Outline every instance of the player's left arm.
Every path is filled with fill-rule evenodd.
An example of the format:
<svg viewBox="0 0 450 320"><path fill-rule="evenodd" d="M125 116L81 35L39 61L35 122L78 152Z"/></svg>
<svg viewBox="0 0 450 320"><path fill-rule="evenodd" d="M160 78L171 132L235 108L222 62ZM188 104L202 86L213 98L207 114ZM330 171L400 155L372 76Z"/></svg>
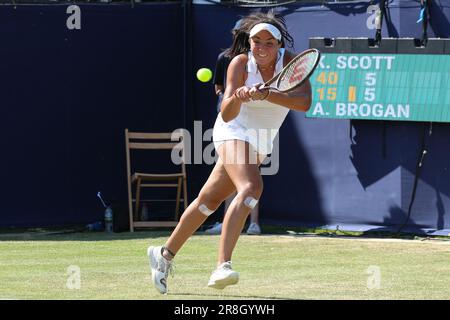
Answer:
<svg viewBox="0 0 450 320"><path fill-rule="evenodd" d="M268 101L288 108L294 110L307 112L310 108L312 102L311 93L311 85L308 79L304 84L292 91L285 93L275 91L271 91L266 99Z"/></svg>
<svg viewBox="0 0 450 320"><path fill-rule="evenodd" d="M312 102L311 91L311 85L308 79L305 83L300 86L292 91L285 93L278 92L274 90L269 92L270 93L266 99L270 102L286 107L293 110L300 111L308 111L310 107ZM286 66L296 55L287 51L285 54L286 58L284 60L284 66Z"/></svg>

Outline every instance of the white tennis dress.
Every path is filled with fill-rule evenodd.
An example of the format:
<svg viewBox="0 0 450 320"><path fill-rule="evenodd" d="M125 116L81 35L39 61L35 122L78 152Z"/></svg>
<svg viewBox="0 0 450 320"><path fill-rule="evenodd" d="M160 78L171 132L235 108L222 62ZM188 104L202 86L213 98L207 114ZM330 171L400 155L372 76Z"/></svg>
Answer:
<svg viewBox="0 0 450 320"><path fill-rule="evenodd" d="M242 104L239 115L229 122L224 122L219 111L213 130L213 139L216 150L224 142L228 140L241 140L250 143L259 154L266 155L272 152L273 146L273 142L279 130L289 111L288 108L275 104L265 100L251 101ZM247 71L248 75L245 85L250 87L258 83L265 83L257 67L255 59L250 51L248 55ZM282 47L278 52L278 56L274 75L282 70L285 51Z"/></svg>

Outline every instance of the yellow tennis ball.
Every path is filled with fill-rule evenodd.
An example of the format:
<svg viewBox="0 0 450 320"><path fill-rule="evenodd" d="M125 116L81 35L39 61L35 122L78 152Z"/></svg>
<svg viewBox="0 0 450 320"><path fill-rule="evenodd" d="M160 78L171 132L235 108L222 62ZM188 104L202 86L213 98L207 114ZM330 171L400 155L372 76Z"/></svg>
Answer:
<svg viewBox="0 0 450 320"><path fill-rule="evenodd" d="M200 68L197 72L196 77L197 75L198 80L199 80L202 82L207 82L211 80L212 76L212 72L210 69L206 68Z"/></svg>

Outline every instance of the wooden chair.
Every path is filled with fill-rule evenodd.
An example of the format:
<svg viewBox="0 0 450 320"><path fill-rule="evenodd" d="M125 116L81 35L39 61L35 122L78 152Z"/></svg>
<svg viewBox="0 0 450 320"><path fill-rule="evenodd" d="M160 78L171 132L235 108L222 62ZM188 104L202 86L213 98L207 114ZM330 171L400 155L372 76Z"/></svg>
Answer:
<svg viewBox="0 0 450 320"><path fill-rule="evenodd" d="M135 227L175 227L179 219L180 203L182 202L185 210L187 206L187 191L186 170L184 161L179 165L180 171L175 173L133 172L132 167L131 155L133 149L159 150L166 149L177 149L180 153L181 157L184 157L183 138L181 134L177 135L178 141L171 140L173 133L154 133L132 132L125 128L127 171L129 208L130 230L132 233ZM174 216L174 220L164 221L138 221L142 188L177 188L176 197L176 204ZM133 211L133 202L136 204ZM183 191L183 199L180 198ZM136 195L133 199L133 193Z"/></svg>

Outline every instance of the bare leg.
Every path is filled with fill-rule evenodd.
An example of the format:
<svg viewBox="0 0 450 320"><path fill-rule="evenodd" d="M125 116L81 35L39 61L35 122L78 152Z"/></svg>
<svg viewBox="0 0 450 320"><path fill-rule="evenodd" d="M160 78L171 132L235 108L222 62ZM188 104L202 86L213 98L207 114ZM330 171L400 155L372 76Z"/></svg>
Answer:
<svg viewBox="0 0 450 320"><path fill-rule="evenodd" d="M255 208L250 211L250 223L254 223L259 224L259 202L255 207ZM234 193L229 197L225 200L225 202L224 211L227 212L230 205L232 201L236 195L236 193Z"/></svg>
<svg viewBox="0 0 450 320"><path fill-rule="evenodd" d="M221 145L218 151L230 179L236 187L237 194L231 203L226 213L224 218L219 248L218 261L218 265L231 260L231 256L251 209L245 204L245 200L249 197L259 200L262 193L263 183L258 167L260 163L259 159L250 157L255 154L252 147L246 142L235 140L230 140Z"/></svg>
<svg viewBox="0 0 450 320"><path fill-rule="evenodd" d="M165 247L175 255L189 238L204 222L208 217L199 210L199 206L203 204L211 210L216 210L227 197L235 191L235 188L225 169L221 160L219 159L216 164L206 183L201 190L198 196L187 208L182 215L179 223L167 241Z"/></svg>
<svg viewBox="0 0 450 320"><path fill-rule="evenodd" d="M250 222L253 223L259 224L259 202L255 207L255 208L251 210L250 215Z"/></svg>
<svg viewBox="0 0 450 320"><path fill-rule="evenodd" d="M236 192L233 193L233 194L228 197L225 201L224 210L226 212L232 201L236 195Z"/></svg>
<svg viewBox="0 0 450 320"><path fill-rule="evenodd" d="M250 216L250 222L253 223L259 224L259 208L260 206L258 201L258 203L252 211L251 209ZM259 155L258 163L261 164L267 156L268 155Z"/></svg>

